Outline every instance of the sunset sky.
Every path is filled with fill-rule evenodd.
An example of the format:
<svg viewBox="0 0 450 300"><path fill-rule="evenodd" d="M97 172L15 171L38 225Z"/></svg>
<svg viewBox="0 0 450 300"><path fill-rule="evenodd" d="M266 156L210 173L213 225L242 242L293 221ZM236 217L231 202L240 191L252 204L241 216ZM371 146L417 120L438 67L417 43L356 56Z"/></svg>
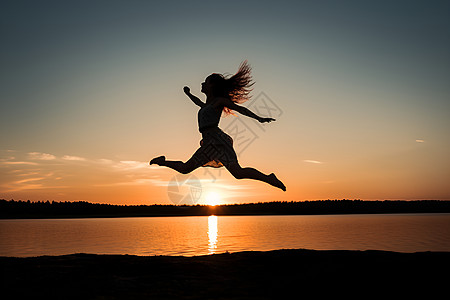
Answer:
<svg viewBox="0 0 450 300"><path fill-rule="evenodd" d="M274 172L287 186L286 193L261 182L234 179L225 169L201 168L178 180L197 183L202 195L195 203L231 203L327 199L450 199L450 2L441 1L69 1L45 1L2 1L0 8L1 33L0 146L0 199L74 201L120 204L172 204L167 187L175 182L176 171L147 164L150 159L163 153L169 159L186 161L195 151L201 138L196 119L197 108L183 93L182 86L189 85L193 93L204 99L199 87L206 76L214 72L233 74L245 58L253 67L254 88L252 99L245 104L257 114L277 118L276 122L263 125L243 116L229 116L221 120L220 127L234 138L240 165L254 167L265 173ZM182 185L180 195L192 192L190 186Z"/></svg>

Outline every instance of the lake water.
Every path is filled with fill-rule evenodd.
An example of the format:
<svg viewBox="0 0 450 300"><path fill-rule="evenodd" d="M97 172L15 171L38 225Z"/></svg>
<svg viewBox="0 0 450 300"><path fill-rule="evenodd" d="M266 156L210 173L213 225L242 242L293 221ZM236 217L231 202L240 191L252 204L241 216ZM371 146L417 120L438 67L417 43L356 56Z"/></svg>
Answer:
<svg viewBox="0 0 450 300"><path fill-rule="evenodd" d="M0 256L22 256L58 255L77 253L150 255L183 255L187 256L253 250L268 250L294 248L301 248L321 250L337 249L348 250L365 250L369 249L405 252L430 251L450 251L450 214L388 214L384 215L331 215L309 216L221 216L122 218L68 219L34 219L0 220Z"/></svg>

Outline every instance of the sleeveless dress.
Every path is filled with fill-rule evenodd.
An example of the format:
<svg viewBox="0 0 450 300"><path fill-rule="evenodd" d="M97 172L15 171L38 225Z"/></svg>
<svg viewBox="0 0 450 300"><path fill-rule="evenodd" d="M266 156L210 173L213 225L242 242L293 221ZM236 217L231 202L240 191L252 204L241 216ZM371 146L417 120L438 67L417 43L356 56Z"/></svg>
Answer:
<svg viewBox="0 0 450 300"><path fill-rule="evenodd" d="M229 163L237 162L237 156L233 148L233 142L232 138L221 130L218 126L222 111L222 109L215 108L210 102L201 108L198 113L198 120L199 130L202 135L202 139L200 142L200 148L193 154L192 158L198 161L201 166L206 167L212 167L217 168L231 164Z"/></svg>

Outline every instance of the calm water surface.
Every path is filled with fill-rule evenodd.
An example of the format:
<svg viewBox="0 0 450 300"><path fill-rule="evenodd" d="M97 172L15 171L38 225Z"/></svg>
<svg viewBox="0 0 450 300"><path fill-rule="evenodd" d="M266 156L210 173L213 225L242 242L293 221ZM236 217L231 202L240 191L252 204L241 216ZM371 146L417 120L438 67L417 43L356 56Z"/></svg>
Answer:
<svg viewBox="0 0 450 300"><path fill-rule="evenodd" d="M0 256L24 256L57 255L76 253L154 255L200 255L251 250L271 250L285 248L301 248L321 250L335 249L358 250L372 249L405 252L430 251L450 251L450 214L423 214L411 215L399 214L397 215L344 215L310 216L229 216L130 218L64 219L0 220Z"/></svg>

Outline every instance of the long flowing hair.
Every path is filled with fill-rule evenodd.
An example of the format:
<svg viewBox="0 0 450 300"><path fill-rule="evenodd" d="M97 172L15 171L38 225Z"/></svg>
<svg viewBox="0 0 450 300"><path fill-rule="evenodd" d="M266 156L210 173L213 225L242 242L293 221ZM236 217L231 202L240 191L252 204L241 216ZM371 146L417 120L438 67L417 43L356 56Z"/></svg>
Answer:
<svg viewBox="0 0 450 300"><path fill-rule="evenodd" d="M247 59L240 64L237 73L229 77L221 74L215 73L208 76L214 87L214 95L217 96L226 97L230 99L234 102L240 104L251 98L250 93L253 85L251 73L251 66L249 65ZM233 114L231 109L224 107L223 111L224 115Z"/></svg>

